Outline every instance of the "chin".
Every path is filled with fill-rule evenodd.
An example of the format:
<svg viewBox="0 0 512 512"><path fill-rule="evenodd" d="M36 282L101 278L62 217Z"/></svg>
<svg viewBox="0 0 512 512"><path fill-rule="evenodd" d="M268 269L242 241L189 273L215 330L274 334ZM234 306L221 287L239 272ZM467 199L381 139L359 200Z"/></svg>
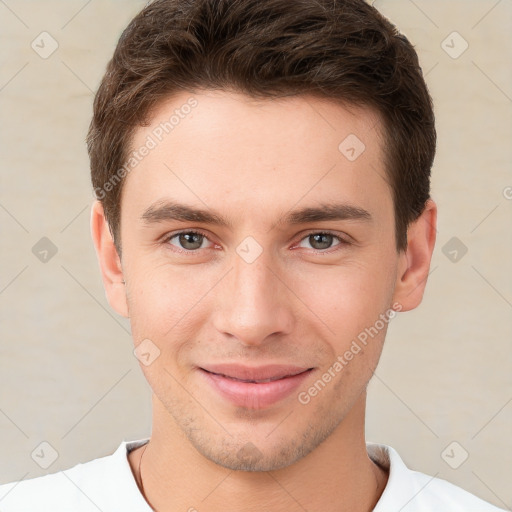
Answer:
<svg viewBox="0 0 512 512"><path fill-rule="evenodd" d="M264 432L256 432L255 427L249 426L235 436L228 434L224 430L206 433L205 429L185 428L184 433L195 448L202 456L218 465L231 470L240 471L260 472L273 471L285 468L304 458L332 434L339 422L331 417L331 421L320 424L311 421L306 423L300 428L291 429L289 424L278 433L279 426L269 430L268 425Z"/></svg>

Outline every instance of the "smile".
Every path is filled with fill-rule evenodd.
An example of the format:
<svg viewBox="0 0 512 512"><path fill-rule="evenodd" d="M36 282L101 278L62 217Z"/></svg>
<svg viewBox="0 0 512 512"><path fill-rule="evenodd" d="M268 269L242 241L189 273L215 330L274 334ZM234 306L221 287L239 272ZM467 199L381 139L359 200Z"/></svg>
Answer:
<svg viewBox="0 0 512 512"><path fill-rule="evenodd" d="M283 367L271 366L252 369L246 367L232 366L227 370L214 372L210 369L198 368L199 372L205 379L209 386L220 398L237 406L253 409L262 409L277 403L292 394L309 375L315 369L311 368Z"/></svg>

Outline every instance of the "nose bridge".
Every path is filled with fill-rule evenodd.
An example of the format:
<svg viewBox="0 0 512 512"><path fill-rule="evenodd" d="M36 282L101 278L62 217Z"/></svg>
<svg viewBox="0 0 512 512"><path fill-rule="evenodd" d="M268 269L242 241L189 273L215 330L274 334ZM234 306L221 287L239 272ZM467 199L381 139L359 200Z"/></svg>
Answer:
<svg viewBox="0 0 512 512"><path fill-rule="evenodd" d="M263 307L268 304L273 294L269 292L275 291L275 270L272 272L272 263L267 256L260 255L254 262L245 261L243 257L237 256L234 260L234 269L232 277L234 281L233 291L239 298L240 305L246 302L255 304L257 302Z"/></svg>
<svg viewBox="0 0 512 512"><path fill-rule="evenodd" d="M275 263L269 253L257 248L249 241L247 246L241 243L233 257L233 268L224 284L223 298L221 309L217 311L217 329L237 337L243 344L261 344L270 334L283 333L289 330L292 317L284 286L276 276L277 271Z"/></svg>

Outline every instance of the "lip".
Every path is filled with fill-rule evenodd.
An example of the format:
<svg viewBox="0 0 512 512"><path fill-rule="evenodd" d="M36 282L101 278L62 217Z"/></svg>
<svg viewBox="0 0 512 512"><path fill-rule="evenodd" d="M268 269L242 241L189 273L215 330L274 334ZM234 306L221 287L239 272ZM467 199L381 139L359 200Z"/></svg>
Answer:
<svg viewBox="0 0 512 512"><path fill-rule="evenodd" d="M210 365L198 368L199 372L205 378L212 388L224 398L238 406L253 409L260 409L265 408L289 396L309 375L314 369L287 365L272 365L257 367L250 367L232 364L224 364L222 365Z"/></svg>
<svg viewBox="0 0 512 512"><path fill-rule="evenodd" d="M232 363L227 364L205 365L200 368L209 372L240 380L249 380L258 381L271 379L274 380L299 374L310 368L291 365L283 365L275 364L256 367L253 367Z"/></svg>

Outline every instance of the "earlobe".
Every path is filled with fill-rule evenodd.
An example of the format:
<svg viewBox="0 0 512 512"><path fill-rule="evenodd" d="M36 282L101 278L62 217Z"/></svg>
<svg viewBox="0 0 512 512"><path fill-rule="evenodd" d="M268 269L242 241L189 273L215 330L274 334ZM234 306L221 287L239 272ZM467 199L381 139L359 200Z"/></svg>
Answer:
<svg viewBox="0 0 512 512"><path fill-rule="evenodd" d="M431 259L435 244L436 237L437 207L433 200L429 198L421 215L408 227L408 241L406 251L401 254L399 264L393 300L400 303L403 311L413 310L421 303L429 272Z"/></svg>
<svg viewBox="0 0 512 512"><path fill-rule="evenodd" d="M129 317L128 312L126 289L121 261L111 235L108 224L105 218L103 207L100 201L95 201L91 209L91 233L97 256L107 299L111 307L119 314L125 317Z"/></svg>

